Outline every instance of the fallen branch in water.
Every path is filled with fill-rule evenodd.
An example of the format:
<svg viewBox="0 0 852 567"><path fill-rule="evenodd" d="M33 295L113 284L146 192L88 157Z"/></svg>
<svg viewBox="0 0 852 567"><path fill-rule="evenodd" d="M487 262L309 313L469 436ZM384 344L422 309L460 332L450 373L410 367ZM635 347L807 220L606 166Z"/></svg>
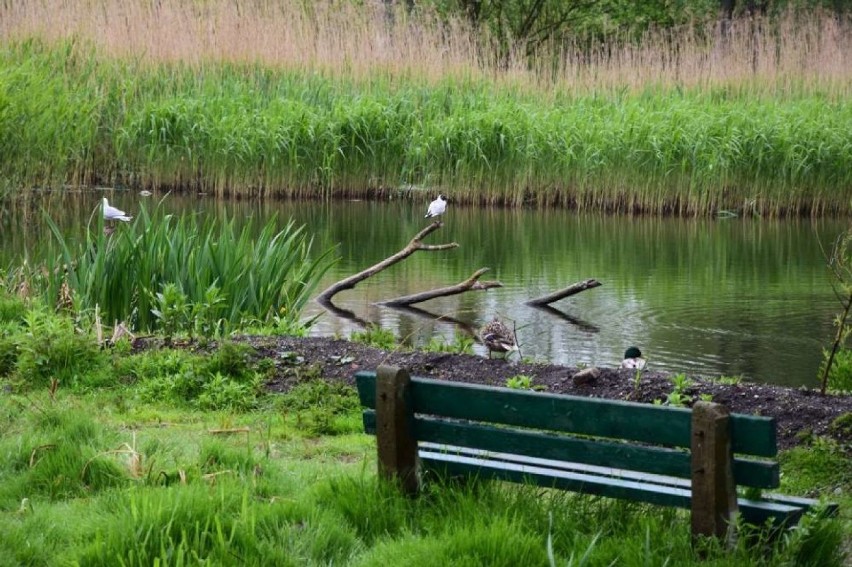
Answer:
<svg viewBox="0 0 852 567"><path fill-rule="evenodd" d="M541 306L550 304L564 298L602 285L600 282L594 279L588 279L583 281L577 282L567 287L547 295L527 301L526 304L532 306Z"/></svg>
<svg viewBox="0 0 852 567"><path fill-rule="evenodd" d="M380 302L380 304L394 307L411 305L439 297L449 296L473 290L485 290L498 287L502 287L502 283L498 281L487 281L481 282L477 280L488 270L488 268L480 268L466 280L455 285L414 294Z"/></svg>

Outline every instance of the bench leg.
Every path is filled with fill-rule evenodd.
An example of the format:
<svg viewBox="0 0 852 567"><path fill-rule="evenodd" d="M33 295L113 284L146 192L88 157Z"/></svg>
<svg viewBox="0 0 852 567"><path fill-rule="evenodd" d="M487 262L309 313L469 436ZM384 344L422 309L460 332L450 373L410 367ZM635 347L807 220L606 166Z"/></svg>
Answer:
<svg viewBox="0 0 852 567"><path fill-rule="evenodd" d="M734 522L737 509L737 501L735 484L733 478L733 458L731 449L729 413L727 408L720 404L705 402L696 402L692 409L691 456L692 483L691 520L693 544L703 537L713 537L724 538L729 546L734 543Z"/></svg>
<svg viewBox="0 0 852 567"><path fill-rule="evenodd" d="M400 483L403 490L408 494L415 495L418 491L417 465L418 449L417 442L412 433L411 426L413 419L413 412L409 403L411 382L408 372L401 368L389 366L380 366L377 370L376 393L376 430L378 454L378 469L380 477Z"/></svg>

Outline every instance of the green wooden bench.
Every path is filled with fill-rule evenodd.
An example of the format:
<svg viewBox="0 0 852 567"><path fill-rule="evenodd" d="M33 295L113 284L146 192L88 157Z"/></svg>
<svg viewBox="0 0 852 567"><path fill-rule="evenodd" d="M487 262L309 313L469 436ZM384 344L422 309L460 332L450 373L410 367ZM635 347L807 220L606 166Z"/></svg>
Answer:
<svg viewBox="0 0 852 567"><path fill-rule="evenodd" d="M779 487L779 464L771 459L777 455L776 426L773 418L729 413L722 405L699 401L690 409L525 391L410 377L404 369L382 366L375 372L358 372L356 377L366 432L376 434L380 475L398 480L406 491L416 494L423 474L476 477L526 483L602 496L691 509L693 535L731 536L730 527L737 512L747 523L784 525L798 521L801 515L818 504L816 500L764 493L752 499L737 494L737 486L765 490ZM824 504L828 514L837 513L835 504Z"/></svg>

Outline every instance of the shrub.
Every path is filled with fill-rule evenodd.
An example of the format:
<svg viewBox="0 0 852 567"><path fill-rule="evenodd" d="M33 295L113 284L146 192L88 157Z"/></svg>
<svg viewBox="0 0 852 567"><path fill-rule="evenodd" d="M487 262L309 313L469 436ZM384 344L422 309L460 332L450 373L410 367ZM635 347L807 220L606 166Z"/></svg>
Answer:
<svg viewBox="0 0 852 567"><path fill-rule="evenodd" d="M835 391L852 392L852 349L845 348L837 351L831 368L829 374L828 383L831 389Z"/></svg>
<svg viewBox="0 0 852 567"><path fill-rule="evenodd" d="M165 401L181 405L190 404L206 410L220 410L245 411L254 407L261 392L260 386L264 375L252 362L250 355L252 351L251 346L230 342L222 342L214 353L206 357L175 350L154 351L130 357L127 362L120 363L124 371L138 381L138 392L144 401Z"/></svg>
<svg viewBox="0 0 852 567"><path fill-rule="evenodd" d="M94 338L88 335L79 333L75 330L73 321L69 318L48 313L44 310L34 309L25 315L25 331L21 336L17 346L19 353L17 363L17 375L25 382L24 386L36 388L48 386L54 378L60 386L95 386L102 385L110 379L110 368L107 354L99 348Z"/></svg>
<svg viewBox="0 0 852 567"><path fill-rule="evenodd" d="M18 327L7 322L5 323L0 322L0 378L9 375L15 368L19 354L18 344L21 336Z"/></svg>
<svg viewBox="0 0 852 567"><path fill-rule="evenodd" d="M26 306L22 300L17 297L0 292L0 323L9 322L20 324L23 322L23 317L26 311Z"/></svg>

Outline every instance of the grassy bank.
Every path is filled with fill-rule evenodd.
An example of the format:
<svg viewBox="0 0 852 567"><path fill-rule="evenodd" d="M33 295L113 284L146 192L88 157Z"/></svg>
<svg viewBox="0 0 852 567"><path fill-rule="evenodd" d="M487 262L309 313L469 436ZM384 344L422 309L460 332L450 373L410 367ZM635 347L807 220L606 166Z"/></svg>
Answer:
<svg viewBox="0 0 852 567"><path fill-rule="evenodd" d="M99 348L93 333L74 327L71 317L31 312L8 296L0 305L0 535L0 565L326 565L330 563L352 565L589 565L840 565L852 507L849 496L848 453L834 441L819 438L782 454L782 490L794 494L827 493L842 506L839 520L806 517L798 530L773 540L760 530L746 530L733 551L711 548L701 560L691 546L687 512L500 483L471 483L463 487L432 485L423 497L413 500L375 478L375 440L363 434L359 403L353 387L324 379L317 367L293 353L260 358L249 345L220 341L215 351L156 349L133 353L125 337L110 348ZM273 374L292 386L286 394L271 394L264 386ZM56 331L48 338L32 326L36 320L48 321Z"/></svg>
<svg viewBox="0 0 852 567"><path fill-rule="evenodd" d="M384 565L401 562L411 565L666 565L842 565L840 547L850 499L841 497L845 518L832 521L805 518L801 529L771 541L761 532L742 538L733 553L711 548L707 560L699 559L691 547L686 512L497 483L472 484L462 488L433 485L425 496L413 501L375 478L375 440L362 434L356 394L348 387L332 387L308 375L287 395L257 397L248 407L209 404L208 396L188 397L182 389L161 389L195 367L197 377L222 362L222 357L201 358L174 351L123 356L114 361L119 383L87 391L81 388L31 389L0 395L0 456L0 565L223 565ZM784 486L799 491L834 486L831 470L844 462L835 448L821 446L791 452L784 469ZM238 363L218 373L240 381L240 372L264 372Z"/></svg>
<svg viewBox="0 0 852 567"><path fill-rule="evenodd" d="M0 56L0 155L5 187L96 183L201 190L223 195L315 197L396 195L400 188L415 186L448 193L458 202L557 205L591 209L706 214L725 209L774 215L850 213L852 107L849 103L851 69L841 56L846 35L834 20L817 18L768 28L731 28L723 50L715 31L649 37L640 45L612 44L601 50L561 50L535 64L516 62L498 72L461 30L409 19L389 28L383 16L347 8L337 15L316 10L297 18L285 9L246 8L246 24L238 27L226 7L143 9L129 2L104 2L103 16L72 2L63 6L77 31L69 40L48 10L8 8ZM278 32L291 43L266 52L260 39ZM190 43L178 39L188 34L198 41Z"/></svg>

